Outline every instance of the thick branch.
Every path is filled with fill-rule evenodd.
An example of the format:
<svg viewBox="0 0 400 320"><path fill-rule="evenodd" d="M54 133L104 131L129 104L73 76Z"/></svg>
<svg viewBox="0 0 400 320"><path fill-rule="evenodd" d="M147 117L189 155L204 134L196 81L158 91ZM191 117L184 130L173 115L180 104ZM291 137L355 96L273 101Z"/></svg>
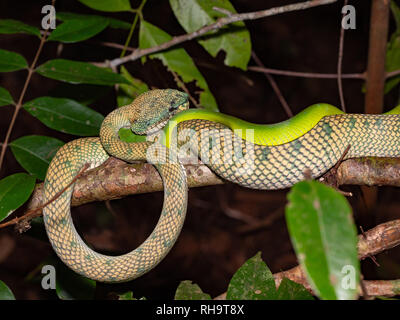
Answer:
<svg viewBox="0 0 400 320"><path fill-rule="evenodd" d="M120 160L111 157L106 163L99 167L83 173L76 182L72 198L72 206L76 206L95 201L102 201L121 198L131 194L135 194L162 191L163 189L161 178L155 168L151 165L146 163L128 164ZM336 175L336 180L338 185L354 184L357 185L379 185L400 186L400 159L394 158L364 158L362 159L350 159L342 162L338 168ZM197 187L222 184L223 180L218 177L204 164L198 164L194 165L185 165L189 187ZM42 206L43 196L43 184L38 184L28 205L28 210L33 210Z"/></svg>
<svg viewBox="0 0 400 320"><path fill-rule="evenodd" d="M168 49L176 45L202 36L210 32L218 30L225 26L239 21L254 20L287 12L296 11L336 2L338 0L316 0L312 1L308 1L264 10L253 12L237 14L233 14L226 17L219 18L215 23L205 26L191 33L186 34L174 37L170 40L160 45L144 49L137 49L129 55L124 57L111 60L109 65L117 66L125 63L129 61L133 61L150 54Z"/></svg>
<svg viewBox="0 0 400 320"><path fill-rule="evenodd" d="M163 187L161 178L157 171L152 165L145 163L130 164L115 158L110 158L107 162L97 168L85 172L77 181L74 188L71 205L76 206L95 201L102 201L116 199L124 197L128 195L162 191ZM185 165L189 187L197 187L221 184L224 182L218 177L204 164L197 165ZM34 192L31 200L28 206L29 211L39 207L43 200L43 183L37 185Z"/></svg>
<svg viewBox="0 0 400 320"><path fill-rule="evenodd" d="M365 113L373 113L377 114L381 113L383 109L384 99L385 69L386 47L389 25L389 5L390 1L386 0L374 0L371 4L371 15L369 41L369 46L366 84L365 107Z"/></svg>
<svg viewBox="0 0 400 320"><path fill-rule="evenodd" d="M359 259L362 260L370 256L389 249L400 244L400 220L395 220L389 222L383 223L359 236L358 248L359 254ZM363 282L365 290L364 295L373 296L394 296L400 294L400 280L367 280ZM301 284L311 291L311 288L307 281L305 273L304 273L299 265L291 269L274 274L275 282L278 288L284 277ZM223 293L215 299L221 300L226 298L226 293Z"/></svg>

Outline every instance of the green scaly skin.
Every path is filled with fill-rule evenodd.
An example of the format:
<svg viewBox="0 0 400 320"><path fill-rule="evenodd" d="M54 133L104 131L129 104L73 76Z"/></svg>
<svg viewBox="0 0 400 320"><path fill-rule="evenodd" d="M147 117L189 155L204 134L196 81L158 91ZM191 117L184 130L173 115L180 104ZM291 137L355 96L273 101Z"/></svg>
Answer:
<svg viewBox="0 0 400 320"><path fill-rule="evenodd" d="M115 257L96 253L85 244L75 230L70 213L70 202L73 186L43 209L45 226L51 243L58 256L73 270L91 279L106 282L121 282L137 278L150 270L162 260L171 248L180 233L185 218L187 201L187 188L185 170L179 162L159 163L154 151L159 155L164 152L173 159L177 149L171 147L173 128L177 127L178 138L182 136L185 130L191 130L191 136L184 135L188 140L178 141L177 146L187 145L193 149L198 145L198 154L209 167L225 179L253 189L279 189L289 187L304 178L305 172L313 177L318 177L335 165L350 144L346 158L367 156L400 157L400 122L399 107L384 115L345 114L334 107L324 104L314 105L286 122L273 125L256 125L228 116L203 110L188 110L187 95L175 90L152 90L137 98L132 104L115 110L106 117L102 125L99 138L89 138L74 140L61 148L50 164L45 181L45 201L51 199L68 185L86 163L92 168L99 166L111 155L129 162L145 160L153 163L162 176L164 187L164 203L159 222L151 234L140 247L127 254ZM164 131L166 138L159 139L157 143L151 142L128 143L118 140L118 130L123 127L129 127L137 134L155 133L172 117L171 121ZM236 129L254 129L253 133L232 133Z"/></svg>

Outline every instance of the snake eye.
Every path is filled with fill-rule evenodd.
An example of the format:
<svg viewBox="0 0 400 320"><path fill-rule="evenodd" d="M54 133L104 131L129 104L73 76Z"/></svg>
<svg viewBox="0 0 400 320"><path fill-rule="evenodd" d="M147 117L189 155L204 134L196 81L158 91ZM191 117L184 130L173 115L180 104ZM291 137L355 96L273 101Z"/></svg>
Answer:
<svg viewBox="0 0 400 320"><path fill-rule="evenodd" d="M176 101L174 100L172 100L170 104L170 106L168 110L170 112L172 112L177 109L179 105L176 105Z"/></svg>

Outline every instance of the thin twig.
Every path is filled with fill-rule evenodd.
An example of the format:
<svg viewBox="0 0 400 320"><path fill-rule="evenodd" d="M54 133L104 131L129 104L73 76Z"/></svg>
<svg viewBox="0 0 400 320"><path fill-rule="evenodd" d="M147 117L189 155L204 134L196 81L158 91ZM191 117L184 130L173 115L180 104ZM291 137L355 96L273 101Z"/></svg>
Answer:
<svg viewBox="0 0 400 320"><path fill-rule="evenodd" d="M1 170L5 154L8 144L8 142L12 132L17 116L22 106L22 103L33 73L40 54L48 35L48 31L47 29L41 37L40 43L38 49L36 53L33 61L31 65L28 69L28 74L19 98L14 110L14 112L9 126L7 131L6 136L1 149L0 158L0 170ZM54 6L56 0L52 0L52 5Z"/></svg>
<svg viewBox="0 0 400 320"><path fill-rule="evenodd" d="M135 10L135 16L130 29L128 36L122 49L122 51L120 57L121 57L125 56L126 52L132 37L133 33L138 21L139 17L143 16L142 15L142 10L147 0L142 0L141 4L139 5L138 9Z"/></svg>
<svg viewBox="0 0 400 320"><path fill-rule="evenodd" d="M63 189L58 192L50 199L43 204L38 207L28 211L22 216L18 217L16 217L13 219L4 223L0 224L0 229L11 225L15 225L24 220L33 218L41 215L41 211L49 204L56 200L58 198L74 183L75 183L78 178L88 169L90 165L87 162L83 167L78 173L72 180L71 182L66 185Z"/></svg>
<svg viewBox="0 0 400 320"><path fill-rule="evenodd" d="M337 68L337 76L338 88L341 106L341 109L345 112L346 112L346 108L344 98L342 82L342 66L343 56L344 38L344 34L345 30L341 24L340 23L341 27L339 45L338 61ZM348 2L348 0L344 0L344 6L346 6ZM342 18L345 17L343 13Z"/></svg>
<svg viewBox="0 0 400 320"><path fill-rule="evenodd" d="M299 72L295 71L277 69L273 68L269 68L257 66L249 66L248 70L256 72L264 73L287 76L308 78L333 79L338 79L338 74L336 73L333 74L327 73ZM130 47L125 47L121 44L109 42L96 42L96 44L117 49L126 49L126 51L134 52L139 49ZM366 80L366 73L359 73L341 74L341 79L355 79ZM400 75L400 69L385 73L385 78L388 79ZM103 65L103 62L98 64Z"/></svg>
<svg viewBox="0 0 400 320"><path fill-rule="evenodd" d="M190 93L190 92L187 88L185 84L180 78L177 73L171 70L170 70L174 78L174 80L179 87L183 90L184 90L187 95L188 93L189 98L195 106L197 108L202 108L196 100Z"/></svg>
<svg viewBox="0 0 400 320"><path fill-rule="evenodd" d="M248 66L248 70L256 72L267 73L278 75L307 78L322 79L337 79L339 74L324 73L302 72L295 71L285 70L270 68L266 68L255 66ZM361 73L341 74L341 79L355 79L366 80L366 72ZM386 79L394 77L400 75L400 69L391 72L387 72L385 75Z"/></svg>
<svg viewBox="0 0 400 320"><path fill-rule="evenodd" d="M225 26L239 21L254 20L287 12L302 10L318 6L330 4L335 2L338 0L315 0L313 1L307 1L269 9L253 12L237 14L233 14L227 17L220 18L214 23L205 26L193 32L174 37L170 40L160 45L144 49L137 49L129 55L121 58L117 58L109 62L116 67L127 62L136 60L144 56L170 48L176 45L202 36L212 31L215 31Z"/></svg>
<svg viewBox="0 0 400 320"><path fill-rule="evenodd" d="M307 78L324 79L338 79L338 74L324 73L302 72L269 68L264 68L256 66L248 66L248 70L256 72L266 73L278 75ZM344 78L351 79L360 79L364 80L366 78L365 73L355 73L351 74L342 74L341 77L343 80ZM400 75L400 69L399 72Z"/></svg>
<svg viewBox="0 0 400 320"><path fill-rule="evenodd" d="M286 100L282 94L276 82L272 76L269 73L265 72L264 74L271 86L279 100L284 110L289 118L293 116L293 113L290 108ZM254 51L252 51L252 57L253 59L259 67L264 67L264 65L263 64Z"/></svg>

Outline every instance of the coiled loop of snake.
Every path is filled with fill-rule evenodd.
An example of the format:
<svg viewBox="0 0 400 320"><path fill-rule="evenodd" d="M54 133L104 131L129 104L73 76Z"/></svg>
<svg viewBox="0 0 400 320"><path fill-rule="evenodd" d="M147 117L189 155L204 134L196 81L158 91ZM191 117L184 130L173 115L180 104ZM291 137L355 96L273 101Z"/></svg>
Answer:
<svg viewBox="0 0 400 320"><path fill-rule="evenodd" d="M104 282L119 282L133 279L148 271L160 262L170 249L180 233L186 213L187 191L185 171L179 162L160 163L147 154L152 142L125 143L118 139L118 130L123 127L129 127L137 134L155 133L163 128L166 138L157 144L158 152L176 152L170 148L169 132L175 125L179 133L185 130L191 131L190 147L196 149L206 165L223 178L246 187L257 189L280 189L288 187L304 179L305 170L314 179L333 167L350 145L346 158L367 156L400 157L400 106L385 114L377 115L345 114L335 107L325 104L312 105L291 119L275 125L256 125L225 115L204 110L188 110L187 95L170 89L150 91L138 97L131 105L117 109L106 117L102 125L99 138L90 138L74 140L61 148L50 164L45 181L45 202L53 198L59 191L64 189L87 162L92 168L98 166L111 155L127 161L145 160L152 161L162 176L164 187L164 202L160 220L152 233L141 246L127 254L116 257L106 256L95 252L84 243L74 228L70 213L71 187L43 210L45 226L51 243L59 257L73 270L87 277Z"/></svg>
<svg viewBox="0 0 400 320"><path fill-rule="evenodd" d="M141 160L152 162L160 173L164 186L164 202L160 218L155 228L148 238L137 248L129 253L118 256L107 256L96 252L87 246L76 231L70 214L70 202L73 186L43 209L43 215L48 237L56 253L65 264L76 272L86 277L103 282L121 282L137 278L157 265L169 251L175 242L180 232L185 219L187 202L187 189L186 174L182 165L178 162L159 163L156 158L147 155L147 151L153 142L125 143L118 138L118 132L120 128L129 126L138 133L146 133L161 126L174 114L188 107L187 95L175 90L155 90L138 97L133 104L118 109L108 115L103 122L100 133L100 138L85 138L72 141L61 148L51 162L47 173L44 187L46 200L51 199L72 180L86 163L90 163L90 168L97 167L109 158L109 154L129 162ZM172 152L161 145L157 145L158 152Z"/></svg>

